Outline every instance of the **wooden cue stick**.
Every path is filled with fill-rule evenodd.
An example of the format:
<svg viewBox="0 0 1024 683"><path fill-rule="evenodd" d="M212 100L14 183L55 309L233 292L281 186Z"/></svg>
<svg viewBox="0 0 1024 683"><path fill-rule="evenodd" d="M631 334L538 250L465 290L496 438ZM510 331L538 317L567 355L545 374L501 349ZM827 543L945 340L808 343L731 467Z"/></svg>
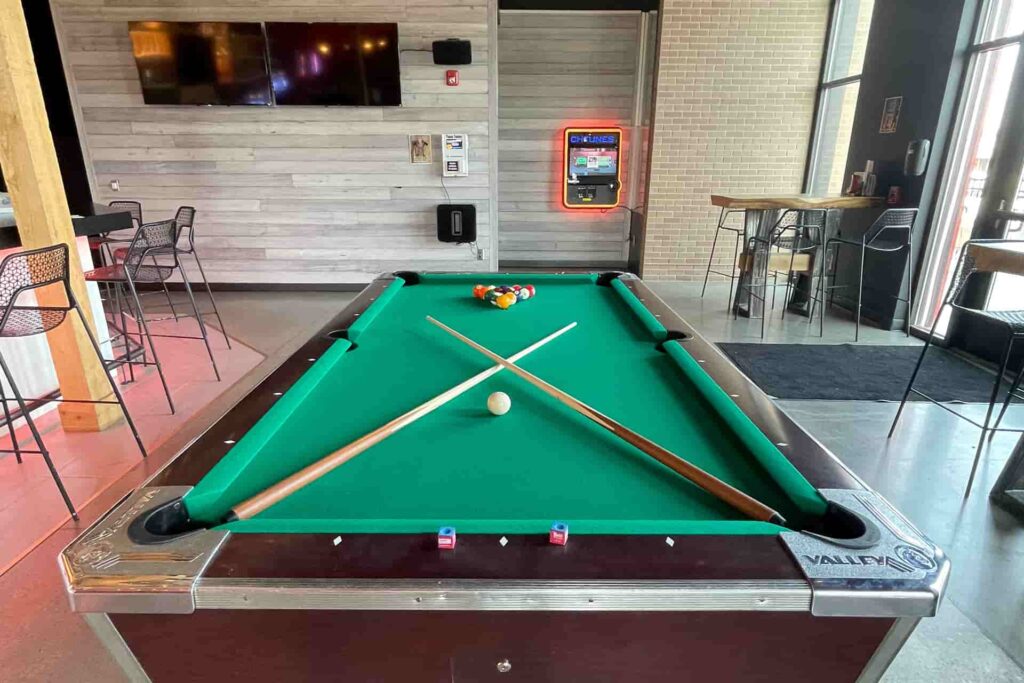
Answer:
<svg viewBox="0 0 1024 683"><path fill-rule="evenodd" d="M426 319L503 367L637 448L696 485L753 519L784 525L785 520L778 512L628 428L532 374L508 361L430 316Z"/></svg>
<svg viewBox="0 0 1024 683"><path fill-rule="evenodd" d="M472 377L412 409L382 426L348 444L270 487L233 507L225 518L224 522L248 519L316 480L371 447L501 371L503 366L498 364ZM575 327L577 323L573 322L509 357L509 361L519 360Z"/></svg>

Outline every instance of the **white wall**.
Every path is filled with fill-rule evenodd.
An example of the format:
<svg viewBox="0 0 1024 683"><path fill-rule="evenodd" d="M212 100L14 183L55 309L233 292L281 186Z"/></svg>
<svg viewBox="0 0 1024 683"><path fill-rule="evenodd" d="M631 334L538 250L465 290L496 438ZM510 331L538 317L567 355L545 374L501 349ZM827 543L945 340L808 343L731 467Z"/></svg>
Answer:
<svg viewBox="0 0 1024 683"><path fill-rule="evenodd" d="M180 204L197 206L198 246L211 281L238 283L361 283L381 272L398 269L479 270L488 268L490 259L476 260L466 246L443 245L436 240L436 205L447 198L441 186L437 136L444 131L470 134L471 176L444 180L452 201L476 204L481 244L491 253L491 186L493 86L489 19L496 16L494 0L209 0L52 0L73 96L79 110L87 162L93 174L95 200L136 199L143 203L146 221L170 217ZM225 21L369 21L398 23L401 56L402 108L348 107L173 107L144 105L128 33L129 20ZM472 40L474 64L460 67L461 86L444 85L445 67L432 64L431 41L450 37ZM436 163L429 166L409 163L408 134L434 134ZM119 193L109 189L112 179L121 183Z"/></svg>

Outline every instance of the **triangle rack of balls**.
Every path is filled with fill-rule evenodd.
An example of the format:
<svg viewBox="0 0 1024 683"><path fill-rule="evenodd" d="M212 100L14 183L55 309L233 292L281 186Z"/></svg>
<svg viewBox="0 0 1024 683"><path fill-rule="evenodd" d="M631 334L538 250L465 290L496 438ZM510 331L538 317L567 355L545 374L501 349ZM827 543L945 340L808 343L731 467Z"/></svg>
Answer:
<svg viewBox="0 0 1024 683"><path fill-rule="evenodd" d="M473 293L475 298L488 302L502 310L508 309L517 302L526 300L535 296L536 291L533 285L522 286L517 284L509 286L500 286L479 284L474 286Z"/></svg>

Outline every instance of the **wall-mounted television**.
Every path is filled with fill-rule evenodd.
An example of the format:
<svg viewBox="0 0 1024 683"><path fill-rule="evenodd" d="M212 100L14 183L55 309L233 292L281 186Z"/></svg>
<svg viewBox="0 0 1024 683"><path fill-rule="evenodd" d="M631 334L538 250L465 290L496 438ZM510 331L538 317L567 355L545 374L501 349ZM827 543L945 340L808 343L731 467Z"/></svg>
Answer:
<svg viewBox="0 0 1024 683"><path fill-rule="evenodd" d="M401 96L397 23L305 23L267 22L266 27L272 87L277 105L400 106Z"/></svg>
<svg viewBox="0 0 1024 683"><path fill-rule="evenodd" d="M259 22L178 22L140 21L129 23L129 30L146 104L195 105L271 105L272 101L263 30Z"/></svg>

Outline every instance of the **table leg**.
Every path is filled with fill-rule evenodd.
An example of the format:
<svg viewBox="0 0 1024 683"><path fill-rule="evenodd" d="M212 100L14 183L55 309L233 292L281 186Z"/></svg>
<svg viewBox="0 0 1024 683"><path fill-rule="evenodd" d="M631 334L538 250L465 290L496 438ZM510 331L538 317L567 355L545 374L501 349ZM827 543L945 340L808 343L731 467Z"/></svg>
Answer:
<svg viewBox="0 0 1024 683"><path fill-rule="evenodd" d="M990 493L990 499L1005 509L1019 516L1024 519L1024 435L1019 440Z"/></svg>
<svg viewBox="0 0 1024 683"><path fill-rule="evenodd" d="M824 243L838 234L843 210L833 209L827 211L824 233L821 244L814 252L810 273L802 273L798 274L791 297L787 305L787 311L806 316L809 315L812 292L816 291L818 274L820 270L818 260L824 256ZM830 264L826 263L826 269Z"/></svg>
<svg viewBox="0 0 1024 683"><path fill-rule="evenodd" d="M779 210L747 209L744 215L744 255L749 251L751 238L756 235L761 241L755 242L752 263L740 273L734 303L734 309L737 315L750 318L759 318L763 316L767 282L764 276L766 261L768 257L767 238L778 219Z"/></svg>

